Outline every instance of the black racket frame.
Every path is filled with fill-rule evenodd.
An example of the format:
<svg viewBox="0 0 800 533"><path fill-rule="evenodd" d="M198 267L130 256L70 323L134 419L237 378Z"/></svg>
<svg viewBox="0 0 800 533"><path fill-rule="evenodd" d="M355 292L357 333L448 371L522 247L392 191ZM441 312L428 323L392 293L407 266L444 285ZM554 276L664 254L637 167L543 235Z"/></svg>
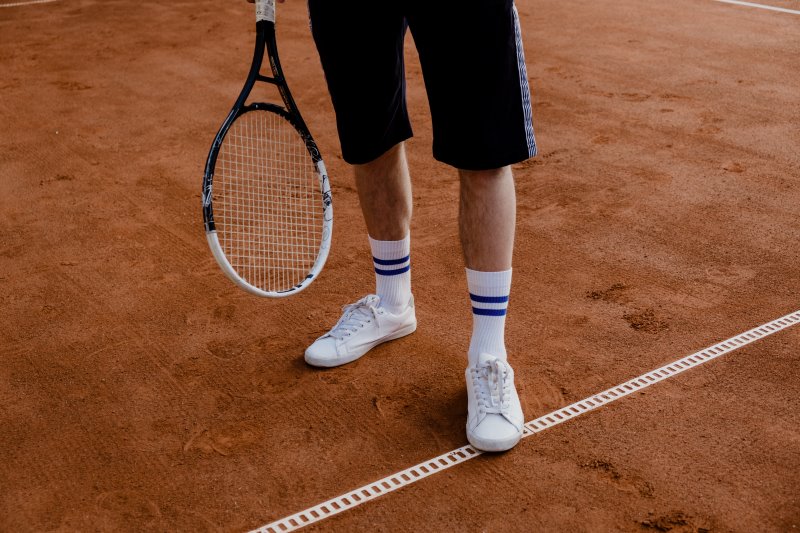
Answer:
<svg viewBox="0 0 800 533"><path fill-rule="evenodd" d="M212 191L214 173L219 152L226 135L235 120L246 113L257 110L273 112L288 120L304 140L307 151L315 165L322 159L319 150L308 129L294 101L283 73L278 53L275 28L275 22L262 20L256 23L256 39L253 59L246 82L230 112L220 128L212 144L206 163L202 189L204 223L206 232L216 231L213 213ZM257 81L277 86L283 102L284 107L271 103L245 103ZM273 76L266 76L261 73L265 51L269 61ZM332 199L329 192L324 192L322 200L323 211L331 205ZM327 180L327 175L323 174L322 179Z"/></svg>

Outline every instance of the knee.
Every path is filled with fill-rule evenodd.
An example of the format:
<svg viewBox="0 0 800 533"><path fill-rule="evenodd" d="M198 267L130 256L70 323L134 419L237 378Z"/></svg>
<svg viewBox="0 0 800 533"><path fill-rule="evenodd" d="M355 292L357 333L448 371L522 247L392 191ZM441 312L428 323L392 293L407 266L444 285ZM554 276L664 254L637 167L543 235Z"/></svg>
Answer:
<svg viewBox="0 0 800 533"><path fill-rule="evenodd" d="M505 166L496 169L478 170L471 170L459 169L459 175L462 182L473 184L477 184L502 180L512 179L511 166Z"/></svg>
<svg viewBox="0 0 800 533"><path fill-rule="evenodd" d="M387 168L391 168L402 164L405 159L404 146L404 142L396 144L374 159L366 163L354 165L356 169L368 172L372 170L379 170Z"/></svg>

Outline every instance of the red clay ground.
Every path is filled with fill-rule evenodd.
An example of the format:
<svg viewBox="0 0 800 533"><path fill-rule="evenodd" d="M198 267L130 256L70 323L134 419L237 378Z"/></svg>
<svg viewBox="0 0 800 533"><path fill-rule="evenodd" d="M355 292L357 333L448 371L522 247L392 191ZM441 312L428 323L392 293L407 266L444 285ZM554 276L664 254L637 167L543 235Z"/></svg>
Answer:
<svg viewBox="0 0 800 533"><path fill-rule="evenodd" d="M409 93L416 135L409 148L414 179L413 270L420 323L418 332L342 369L318 372L302 363L303 348L337 318L339 307L370 290L373 274L352 180L338 154L333 117L301 1L291 0L280 8L279 37L290 84L331 169L337 220L332 255L321 279L291 301L263 301L235 289L217 268L204 242L199 193L205 154L247 71L252 41L252 7L241 1L140 2L65 0L49 4L0 9L0 210L5 229L0 237L0 531L242 531L271 521L464 444L465 391L463 380L469 311L455 225L457 184L450 170L430 159L430 126L418 62L410 52ZM518 167L519 227L508 344L528 420L799 308L800 17L704 0L519 1L542 156ZM507 455L485 456L321 523L317 530L462 531L792 531L800 527L800 328L792 328L631 397L531 438ZM800 10L800 1L780 3Z"/></svg>

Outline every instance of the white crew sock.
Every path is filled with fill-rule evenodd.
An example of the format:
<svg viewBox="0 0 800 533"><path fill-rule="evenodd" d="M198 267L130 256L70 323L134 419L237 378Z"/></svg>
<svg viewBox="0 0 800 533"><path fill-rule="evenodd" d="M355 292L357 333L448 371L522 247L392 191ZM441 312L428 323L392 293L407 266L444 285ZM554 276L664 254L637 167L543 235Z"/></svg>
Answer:
<svg viewBox="0 0 800 533"><path fill-rule="evenodd" d="M369 237L376 275L376 293L381 299L381 304L389 313L397 314L406 308L411 298L410 253L410 235L399 241L379 241Z"/></svg>
<svg viewBox="0 0 800 533"><path fill-rule="evenodd" d="M505 361L507 357L504 341L504 335L506 312L510 292L512 269L498 272L483 272L466 269L467 279L473 313L473 330L468 355L470 367L477 364L479 355L485 353L492 355Z"/></svg>

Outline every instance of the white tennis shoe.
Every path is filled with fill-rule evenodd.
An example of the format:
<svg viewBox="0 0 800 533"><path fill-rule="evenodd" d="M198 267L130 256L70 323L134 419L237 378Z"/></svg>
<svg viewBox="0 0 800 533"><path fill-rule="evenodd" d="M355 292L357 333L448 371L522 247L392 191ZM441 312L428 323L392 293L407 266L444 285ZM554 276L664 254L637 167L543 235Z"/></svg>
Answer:
<svg viewBox="0 0 800 533"><path fill-rule="evenodd" d="M408 335L416 330L416 322L413 296L404 310L397 314L391 313L381 306L379 296L370 294L353 304L347 305L343 308L343 315L331 330L317 339L305 352L305 361L311 365L321 367L334 367L354 361L379 344Z"/></svg>
<svg viewBox="0 0 800 533"><path fill-rule="evenodd" d="M521 406L514 384L514 371L507 362L486 353L481 353L477 365L468 367L466 371L466 380L468 400L467 438L474 447L482 451L493 452L505 451L514 447L521 439L524 421Z"/></svg>

